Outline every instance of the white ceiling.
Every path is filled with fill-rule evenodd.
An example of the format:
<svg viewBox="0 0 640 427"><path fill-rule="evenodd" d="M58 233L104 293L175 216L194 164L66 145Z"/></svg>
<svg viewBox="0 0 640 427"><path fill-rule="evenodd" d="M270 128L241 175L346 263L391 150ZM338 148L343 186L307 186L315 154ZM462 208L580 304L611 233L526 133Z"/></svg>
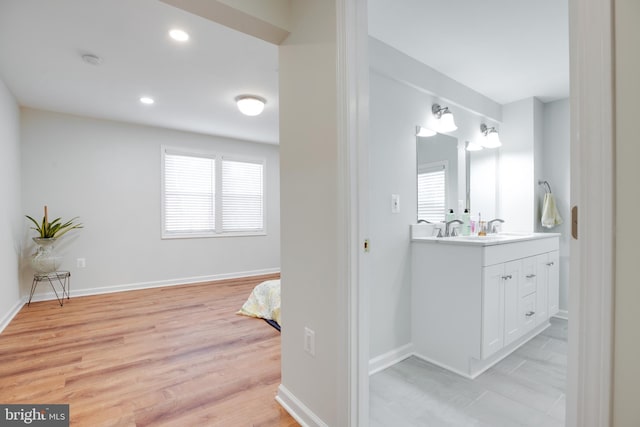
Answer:
<svg viewBox="0 0 640 427"><path fill-rule="evenodd" d="M277 46L238 32L154 0L0 0L0 76L16 97L21 106L144 124L270 143L278 143L278 65ZM234 98L245 93L260 95L268 100L264 113L256 117L243 116L236 108ZM190 33L190 41L182 45L168 37L168 31L175 26ZM96 67L83 62L80 55L85 52L99 55L104 61ZM142 105L138 99L143 95L154 97L157 103L150 106Z"/></svg>
<svg viewBox="0 0 640 427"><path fill-rule="evenodd" d="M278 59L276 46L172 7L157 0L0 0L0 76L22 106L269 143L278 143ZM569 92L568 53L568 17L566 0L400 0L369 0L370 34L375 37L500 103L536 96L546 101L567 97ZM257 117L245 117L235 108L234 97L246 93L260 95L268 100L265 112ZM183 45L168 38L168 30L177 26L190 33L191 40ZM89 65L81 60L82 53L92 53L104 59L100 66ZM144 95L157 99L153 106L144 106L137 100Z"/></svg>
<svg viewBox="0 0 640 427"><path fill-rule="evenodd" d="M569 62L568 7L566 0L369 0L369 34L376 38L501 104L536 96L544 102L569 97Z"/></svg>

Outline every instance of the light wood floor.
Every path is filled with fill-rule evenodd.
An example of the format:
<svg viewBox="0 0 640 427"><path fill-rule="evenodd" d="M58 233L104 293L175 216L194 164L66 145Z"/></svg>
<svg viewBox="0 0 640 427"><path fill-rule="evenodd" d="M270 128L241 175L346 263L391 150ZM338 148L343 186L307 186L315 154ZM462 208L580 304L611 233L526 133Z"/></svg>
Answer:
<svg viewBox="0 0 640 427"><path fill-rule="evenodd" d="M37 302L24 307L0 336L0 403L46 404L69 403L71 426L240 426L274 426L285 427L298 425L274 400L280 380L280 334L264 321L234 314L244 302L255 285L274 276L260 277L73 298L60 307L56 301Z"/></svg>

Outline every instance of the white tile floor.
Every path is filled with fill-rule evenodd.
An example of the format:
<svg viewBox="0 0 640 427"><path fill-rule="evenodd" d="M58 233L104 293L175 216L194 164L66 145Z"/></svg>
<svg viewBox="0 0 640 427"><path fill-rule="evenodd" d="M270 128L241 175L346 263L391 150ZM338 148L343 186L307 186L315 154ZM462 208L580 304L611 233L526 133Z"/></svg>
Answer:
<svg viewBox="0 0 640 427"><path fill-rule="evenodd" d="M412 357L372 376L370 380L370 423L372 427L464 427L468 426L491 427L523 426L528 427L563 427L565 417L565 394L567 351L567 321L553 318L550 327L474 380L467 379L419 359Z"/></svg>

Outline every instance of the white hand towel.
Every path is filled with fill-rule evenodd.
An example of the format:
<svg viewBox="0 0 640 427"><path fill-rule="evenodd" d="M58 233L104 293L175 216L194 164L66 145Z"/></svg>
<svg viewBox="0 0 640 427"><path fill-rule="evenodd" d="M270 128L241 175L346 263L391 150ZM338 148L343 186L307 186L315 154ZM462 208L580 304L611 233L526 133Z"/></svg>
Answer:
<svg viewBox="0 0 640 427"><path fill-rule="evenodd" d="M543 227L550 228L563 223L563 220L560 215L557 208L556 204L555 199L552 193L546 193L544 199L542 213L541 223Z"/></svg>

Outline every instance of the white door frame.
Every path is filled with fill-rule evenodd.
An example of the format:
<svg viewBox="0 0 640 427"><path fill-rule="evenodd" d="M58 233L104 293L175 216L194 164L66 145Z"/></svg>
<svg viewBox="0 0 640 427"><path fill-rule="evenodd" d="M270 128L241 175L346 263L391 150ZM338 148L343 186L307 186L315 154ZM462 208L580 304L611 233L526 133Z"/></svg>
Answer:
<svg viewBox="0 0 640 427"><path fill-rule="evenodd" d="M614 156L613 49L613 0L569 0L570 33L571 129L571 205L579 207L578 240L572 239L569 299L569 341L566 425L570 427L611 426L612 357L613 347L614 224L615 217Z"/></svg>
<svg viewBox="0 0 640 427"><path fill-rule="evenodd" d="M579 206L578 240L571 241L571 278L569 302L570 314L566 426L571 427L599 427L611 425L611 416L614 259L614 150L613 57L613 0L569 0L571 85L571 206ZM339 71L339 78L345 83L341 90L342 115L349 123L342 123L341 134L344 138L346 180L350 186L350 198L348 229L351 242L348 300L348 335L347 339L349 391L349 426L368 426L368 377L369 331L366 257L360 246L368 231L367 214L368 207L366 166L367 162L366 137L368 126L368 80L366 0L338 0L338 11L345 14L338 20L346 25L338 30L344 38L339 45L343 50L340 55L345 67Z"/></svg>
<svg viewBox="0 0 640 427"><path fill-rule="evenodd" d="M347 380L347 390L338 390L338 396L344 407L339 409L346 414L350 426L366 427L369 423L369 302L367 285L369 275L367 252L363 246L368 234L368 152L367 148L369 87L368 30L367 0L336 0L338 65L337 69L338 87L338 127L340 152L343 174L338 181L344 183L341 212L345 213L344 221L348 252L345 269L348 275L345 291L341 296L345 301L347 325L343 338L344 352L339 356L347 358L346 372L340 372Z"/></svg>

